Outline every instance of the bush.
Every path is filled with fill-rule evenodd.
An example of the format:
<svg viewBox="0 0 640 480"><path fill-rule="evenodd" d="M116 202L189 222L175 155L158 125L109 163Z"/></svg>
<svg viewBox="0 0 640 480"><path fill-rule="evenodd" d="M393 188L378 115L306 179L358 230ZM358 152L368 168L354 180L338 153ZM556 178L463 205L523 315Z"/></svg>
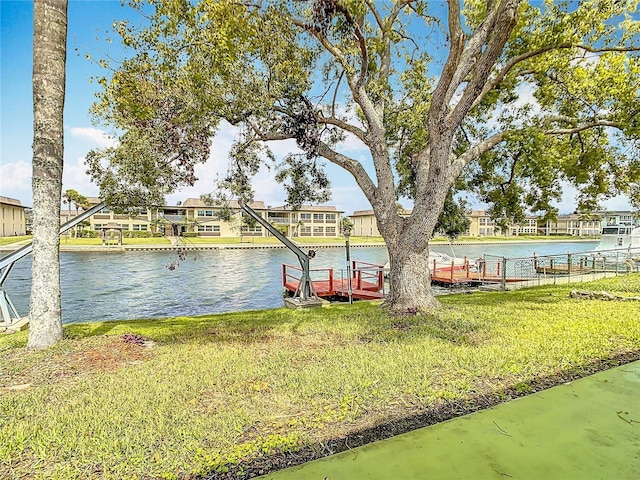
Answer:
<svg viewBox="0 0 640 480"><path fill-rule="evenodd" d="M152 233L148 231L124 231L123 233L123 237L126 238L148 238L152 236Z"/></svg>
<svg viewBox="0 0 640 480"><path fill-rule="evenodd" d="M100 236L100 232L92 230L79 230L77 233L76 237L79 238L97 238Z"/></svg>
<svg viewBox="0 0 640 480"><path fill-rule="evenodd" d="M196 232L186 232L182 234L183 237L188 238L193 238L198 236L198 233Z"/></svg>

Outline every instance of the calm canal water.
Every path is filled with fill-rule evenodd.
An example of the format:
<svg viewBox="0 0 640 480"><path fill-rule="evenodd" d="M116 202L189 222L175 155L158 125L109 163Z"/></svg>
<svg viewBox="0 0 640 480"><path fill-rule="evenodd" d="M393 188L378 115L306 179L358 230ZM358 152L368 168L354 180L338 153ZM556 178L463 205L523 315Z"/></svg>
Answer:
<svg viewBox="0 0 640 480"><path fill-rule="evenodd" d="M79 322L191 315L281 307L283 291L281 275L282 262L298 265L297 258L287 250L279 249L211 250L192 252L173 271L166 267L175 259L175 254L164 251L143 251L116 253L69 252L61 254L61 271L63 320L65 324ZM461 245L453 247L453 254L474 259L486 254L510 257L553 254L594 250L596 242L540 242L540 243L493 245ZM5 283L5 288L21 316L28 312L31 276L31 257L26 257L15 264ZM317 255L311 262L311 268L334 268L336 277L345 266L345 250L341 248L317 249ZM356 247L351 248L351 258L382 265L389 259L384 247ZM452 248L447 245L433 245L432 250L452 255Z"/></svg>

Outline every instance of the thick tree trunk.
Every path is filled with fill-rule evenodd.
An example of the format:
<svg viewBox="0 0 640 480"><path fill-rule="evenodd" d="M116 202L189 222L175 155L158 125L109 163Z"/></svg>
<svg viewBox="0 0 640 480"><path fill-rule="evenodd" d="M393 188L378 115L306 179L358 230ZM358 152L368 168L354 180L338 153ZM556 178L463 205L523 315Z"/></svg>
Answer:
<svg viewBox="0 0 640 480"><path fill-rule="evenodd" d="M382 228L390 259L390 289L384 304L392 313L402 315L431 309L439 306L431 286L428 242L432 235L440 210L434 206L438 202L433 202L430 207L423 212L419 204L414 207L414 215L408 218L397 217L395 222L386 225Z"/></svg>
<svg viewBox="0 0 640 480"><path fill-rule="evenodd" d="M440 305L431 287L428 247L413 245L407 245L404 241L397 245L388 245L391 269L390 276L390 291L383 305L395 314L410 314L432 309Z"/></svg>
<svg viewBox="0 0 640 480"><path fill-rule="evenodd" d="M409 218L402 218L397 215L392 217L386 208L386 215L378 215L379 227L387 245L390 259L390 291L384 304L392 313L399 314L414 313L431 309L440 306L431 286L428 242L432 236L449 189L455 179L448 175L447 168L450 146L449 138L445 138L437 145L432 145L430 159L431 164L438 162L441 166L432 172L424 166L418 172L418 177L423 183L418 186L413 212ZM381 209L379 204L376 213Z"/></svg>
<svg viewBox="0 0 640 480"><path fill-rule="evenodd" d="M32 282L29 313L30 319L29 337L27 348L32 349L46 348L58 342L62 337L59 249L60 207L62 188L63 150L63 110L64 106L67 22L67 0L35 0L34 7L33 84L34 108L33 175L32 181L33 193L33 239Z"/></svg>

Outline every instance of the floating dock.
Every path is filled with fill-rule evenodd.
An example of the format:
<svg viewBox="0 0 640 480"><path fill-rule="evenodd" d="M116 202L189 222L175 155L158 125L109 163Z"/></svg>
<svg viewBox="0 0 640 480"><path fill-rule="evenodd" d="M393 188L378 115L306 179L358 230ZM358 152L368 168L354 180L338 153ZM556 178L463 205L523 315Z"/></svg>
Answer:
<svg viewBox="0 0 640 480"><path fill-rule="evenodd" d="M332 298L345 299L349 297L349 285L351 289L351 295L352 299L373 300L384 298L384 266L353 260L349 277L343 275L343 270L337 276L333 268L311 269L312 283L313 289L316 295L321 298ZM283 285L288 293L292 295L296 293L298 289L302 272L302 268L287 264L282 264L282 271Z"/></svg>

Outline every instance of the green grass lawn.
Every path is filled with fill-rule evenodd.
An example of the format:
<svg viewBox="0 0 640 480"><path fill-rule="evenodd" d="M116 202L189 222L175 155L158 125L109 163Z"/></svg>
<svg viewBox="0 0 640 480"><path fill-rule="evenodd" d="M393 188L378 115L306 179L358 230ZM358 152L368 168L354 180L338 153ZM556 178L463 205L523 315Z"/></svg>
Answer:
<svg viewBox="0 0 640 480"><path fill-rule="evenodd" d="M612 302L569 299L570 285L541 287L509 292L461 294L440 297L444 307L433 314L390 319L376 304L360 302L305 310L280 309L185 318L77 324L64 327L67 338L49 351L26 352L26 332L0 337L0 478L177 478L232 469L243 463L313 446L320 452L326 441L419 413L447 402L490 396L513 386L524 392L532 380L569 371L585 371L593 361L640 350L640 326L637 302ZM579 288L633 296L640 292L640 274L582 284ZM149 345L139 345L141 339L154 341Z"/></svg>
<svg viewBox="0 0 640 480"><path fill-rule="evenodd" d="M22 241L27 240L29 240L33 237L30 235L27 235L23 236L16 236L4 237L0 237L0 246L7 245L8 245Z"/></svg>
<svg viewBox="0 0 640 480"><path fill-rule="evenodd" d="M169 239L165 237L145 237L141 238L123 238L123 245L168 245L171 243ZM61 246L92 245L101 246L102 242L101 238L74 238L63 236L61 236L60 243Z"/></svg>
<svg viewBox="0 0 640 480"><path fill-rule="evenodd" d="M184 245L201 245L234 244L278 245L281 243L274 237L229 237L186 237L181 240ZM453 242L472 242L476 243L522 241L546 241L550 240L561 241L575 241L578 237L566 236L555 236L551 237L537 236L520 236L518 237L460 237ZM345 241L344 237L292 237L291 240L296 243L302 245L343 244ZM164 237L155 237L151 238L123 238L124 245L145 245L170 244L169 240ZM101 238L70 238L62 236L60 245L101 245ZM351 236L350 243L354 245L377 243L384 243L383 237L378 237ZM447 238L437 237L430 241L434 244L450 242Z"/></svg>
<svg viewBox="0 0 640 480"><path fill-rule="evenodd" d="M194 244L239 244L276 245L280 245L280 241L274 237L242 237L242 239L239 237L187 237L182 239L185 245ZM294 243L303 245L336 244L334 243L344 244L345 240L344 237L289 237ZM351 237L351 243L380 243L385 241L380 237L354 237Z"/></svg>

